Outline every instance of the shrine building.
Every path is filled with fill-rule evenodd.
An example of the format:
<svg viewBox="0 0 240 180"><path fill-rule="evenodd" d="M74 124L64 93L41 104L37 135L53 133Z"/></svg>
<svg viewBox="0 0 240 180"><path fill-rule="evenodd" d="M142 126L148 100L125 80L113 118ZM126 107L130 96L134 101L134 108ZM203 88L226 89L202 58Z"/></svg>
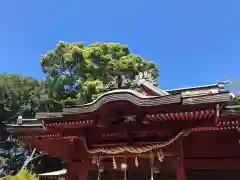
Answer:
<svg viewBox="0 0 240 180"><path fill-rule="evenodd" d="M7 125L7 129L13 136L37 149L67 162L67 180L93 180L144 179L159 180L163 179L182 180L192 179L198 180L198 175L193 177L194 173L202 172L203 176L199 179L214 180L213 177L208 176L209 172L216 171L220 174L224 171L228 172L229 179L240 179L240 173L236 172L240 170L240 134L238 130L240 121L239 106L235 105L235 95L227 90L224 83L220 83L211 85L169 90L162 90L147 81L142 80L138 84L138 89L116 89L103 93L90 103L79 106L64 109L60 112L39 112L34 119L26 119L22 118L20 122ZM220 180L224 175L215 179Z"/></svg>

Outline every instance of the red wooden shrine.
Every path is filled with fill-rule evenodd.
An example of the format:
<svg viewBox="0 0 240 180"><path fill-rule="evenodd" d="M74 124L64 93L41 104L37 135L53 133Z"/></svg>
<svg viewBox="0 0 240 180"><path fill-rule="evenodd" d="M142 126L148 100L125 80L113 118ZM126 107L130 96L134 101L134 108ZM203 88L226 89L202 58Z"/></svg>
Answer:
<svg viewBox="0 0 240 180"><path fill-rule="evenodd" d="M225 113L233 98L232 94L226 91L223 84L217 84L213 85L163 91L146 82L139 83L140 91L128 89L121 89L110 91L101 95L91 103L82 106L71 108L66 108L62 112L38 113L35 119L22 119L22 124L9 124L8 129L14 136L36 148L47 153L52 156L62 159L68 163L67 172L67 178L71 180L87 180L89 171L98 169L99 175L105 169L111 170L111 179L118 179L114 174L116 172L124 172L127 178L128 172L138 169L142 170L149 169L149 178L153 179L155 173L162 172L162 168L167 167L174 170L177 180L187 180L186 169L240 169L240 151L238 125L240 122L239 115L235 113Z"/></svg>

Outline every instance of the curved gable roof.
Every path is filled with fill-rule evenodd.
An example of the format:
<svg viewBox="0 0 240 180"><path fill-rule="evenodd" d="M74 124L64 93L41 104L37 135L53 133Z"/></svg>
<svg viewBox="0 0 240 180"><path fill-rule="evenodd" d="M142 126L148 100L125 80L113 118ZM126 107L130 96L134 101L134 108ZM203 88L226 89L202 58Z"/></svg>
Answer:
<svg viewBox="0 0 240 180"><path fill-rule="evenodd" d="M175 95L157 96L146 96L136 91L128 89L117 89L119 90L115 90L104 93L92 102L84 105L73 108L67 108L63 109L63 113L84 113L93 112L97 110L106 104L113 102L122 101L127 101L137 106L145 106L143 107L152 106L156 106L160 105L169 104L180 103L181 101L181 95L179 94Z"/></svg>

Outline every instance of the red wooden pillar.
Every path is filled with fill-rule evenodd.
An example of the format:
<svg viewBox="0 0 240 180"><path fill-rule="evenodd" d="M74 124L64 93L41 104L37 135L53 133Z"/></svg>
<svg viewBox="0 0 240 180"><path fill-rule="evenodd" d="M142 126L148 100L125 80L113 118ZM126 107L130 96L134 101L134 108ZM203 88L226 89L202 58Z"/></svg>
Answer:
<svg viewBox="0 0 240 180"><path fill-rule="evenodd" d="M86 180L88 179L89 163L86 162L88 161L83 161L81 162L68 162L67 173L67 180Z"/></svg>
<svg viewBox="0 0 240 180"><path fill-rule="evenodd" d="M85 149L83 141L78 140L74 140L71 144L72 145L71 149L72 148L69 152L71 157L68 161L67 173L66 178L68 180L87 180L88 178L88 172L90 168L91 164L90 160L86 157L88 157L86 150L85 152Z"/></svg>
<svg viewBox="0 0 240 180"><path fill-rule="evenodd" d="M187 180L187 177L185 172L184 161L183 146L183 140L181 137L180 141L179 146L180 144L179 149L179 156L177 160L177 164L176 169L177 180Z"/></svg>

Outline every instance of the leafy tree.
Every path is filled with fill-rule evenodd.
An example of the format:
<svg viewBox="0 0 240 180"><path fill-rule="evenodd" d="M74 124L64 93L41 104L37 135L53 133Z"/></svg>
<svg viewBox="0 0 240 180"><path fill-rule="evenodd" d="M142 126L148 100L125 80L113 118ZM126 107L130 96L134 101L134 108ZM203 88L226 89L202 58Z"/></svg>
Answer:
<svg viewBox="0 0 240 180"><path fill-rule="evenodd" d="M3 121L7 119L5 118L10 118L15 115L19 112L25 113L24 116L34 116L31 113L35 112L35 109L39 106L38 101L43 90L44 89L43 82L38 80L31 77L23 77L19 75L15 74L11 74L3 73L4 74L0 74L0 104L1 102L0 111L0 121Z"/></svg>
<svg viewBox="0 0 240 180"><path fill-rule="evenodd" d="M149 71L156 81L158 74L156 65L152 62L148 62L141 57L131 53L126 45L122 45L118 43L95 43L87 46L82 43L71 43L59 42L56 47L56 48L48 52L42 56L40 62L42 69L46 76L46 84L49 97L58 100L79 99L84 103L92 101L92 95L100 93L104 91L106 85L116 77L119 79L124 74L131 82L139 72ZM118 88L120 87L121 79L118 82ZM128 83L125 87L126 88L130 87Z"/></svg>
<svg viewBox="0 0 240 180"><path fill-rule="evenodd" d="M0 134L1 140L0 147L1 151L0 152L1 162L0 169L0 176L16 174L21 168L23 164L30 152L28 147L15 140L8 138L9 134L5 130L5 123L18 123L18 116L22 116L24 118L31 118L35 116L36 111L42 110L43 111L50 111L58 106L54 104L60 104L52 100L47 99L44 93L45 91L45 87L44 82L38 80L31 77L23 77L19 75L15 74L10 74L4 73L0 75ZM44 156L44 158L41 157L32 163L31 164L41 171L42 167L38 167L42 164L41 160L48 160L50 164L58 167L59 161L56 160L48 156L49 157Z"/></svg>
<svg viewBox="0 0 240 180"><path fill-rule="evenodd" d="M12 74L2 73L0 76L0 132L1 142L0 147L2 150L0 154L3 163L1 165L1 175L8 175L16 173L21 166L24 161L27 152L27 149L18 142L12 140L8 138L9 136L5 129L5 123L13 123L17 121L19 115L26 117L33 117L37 108L39 107L38 100L43 90L43 83L40 81L31 77L23 77L16 74Z"/></svg>
<svg viewBox="0 0 240 180"><path fill-rule="evenodd" d="M5 131L4 126L5 123L12 123L12 121L16 121L18 116L21 115L27 117L33 117L36 110L39 106L38 101L43 90L43 85L42 81L37 80L32 78L33 77L23 77L19 75L15 74L11 74L3 73L1 74L0 75L0 133L1 141L5 141L9 134ZM1 145L7 145L2 143L1 143Z"/></svg>

